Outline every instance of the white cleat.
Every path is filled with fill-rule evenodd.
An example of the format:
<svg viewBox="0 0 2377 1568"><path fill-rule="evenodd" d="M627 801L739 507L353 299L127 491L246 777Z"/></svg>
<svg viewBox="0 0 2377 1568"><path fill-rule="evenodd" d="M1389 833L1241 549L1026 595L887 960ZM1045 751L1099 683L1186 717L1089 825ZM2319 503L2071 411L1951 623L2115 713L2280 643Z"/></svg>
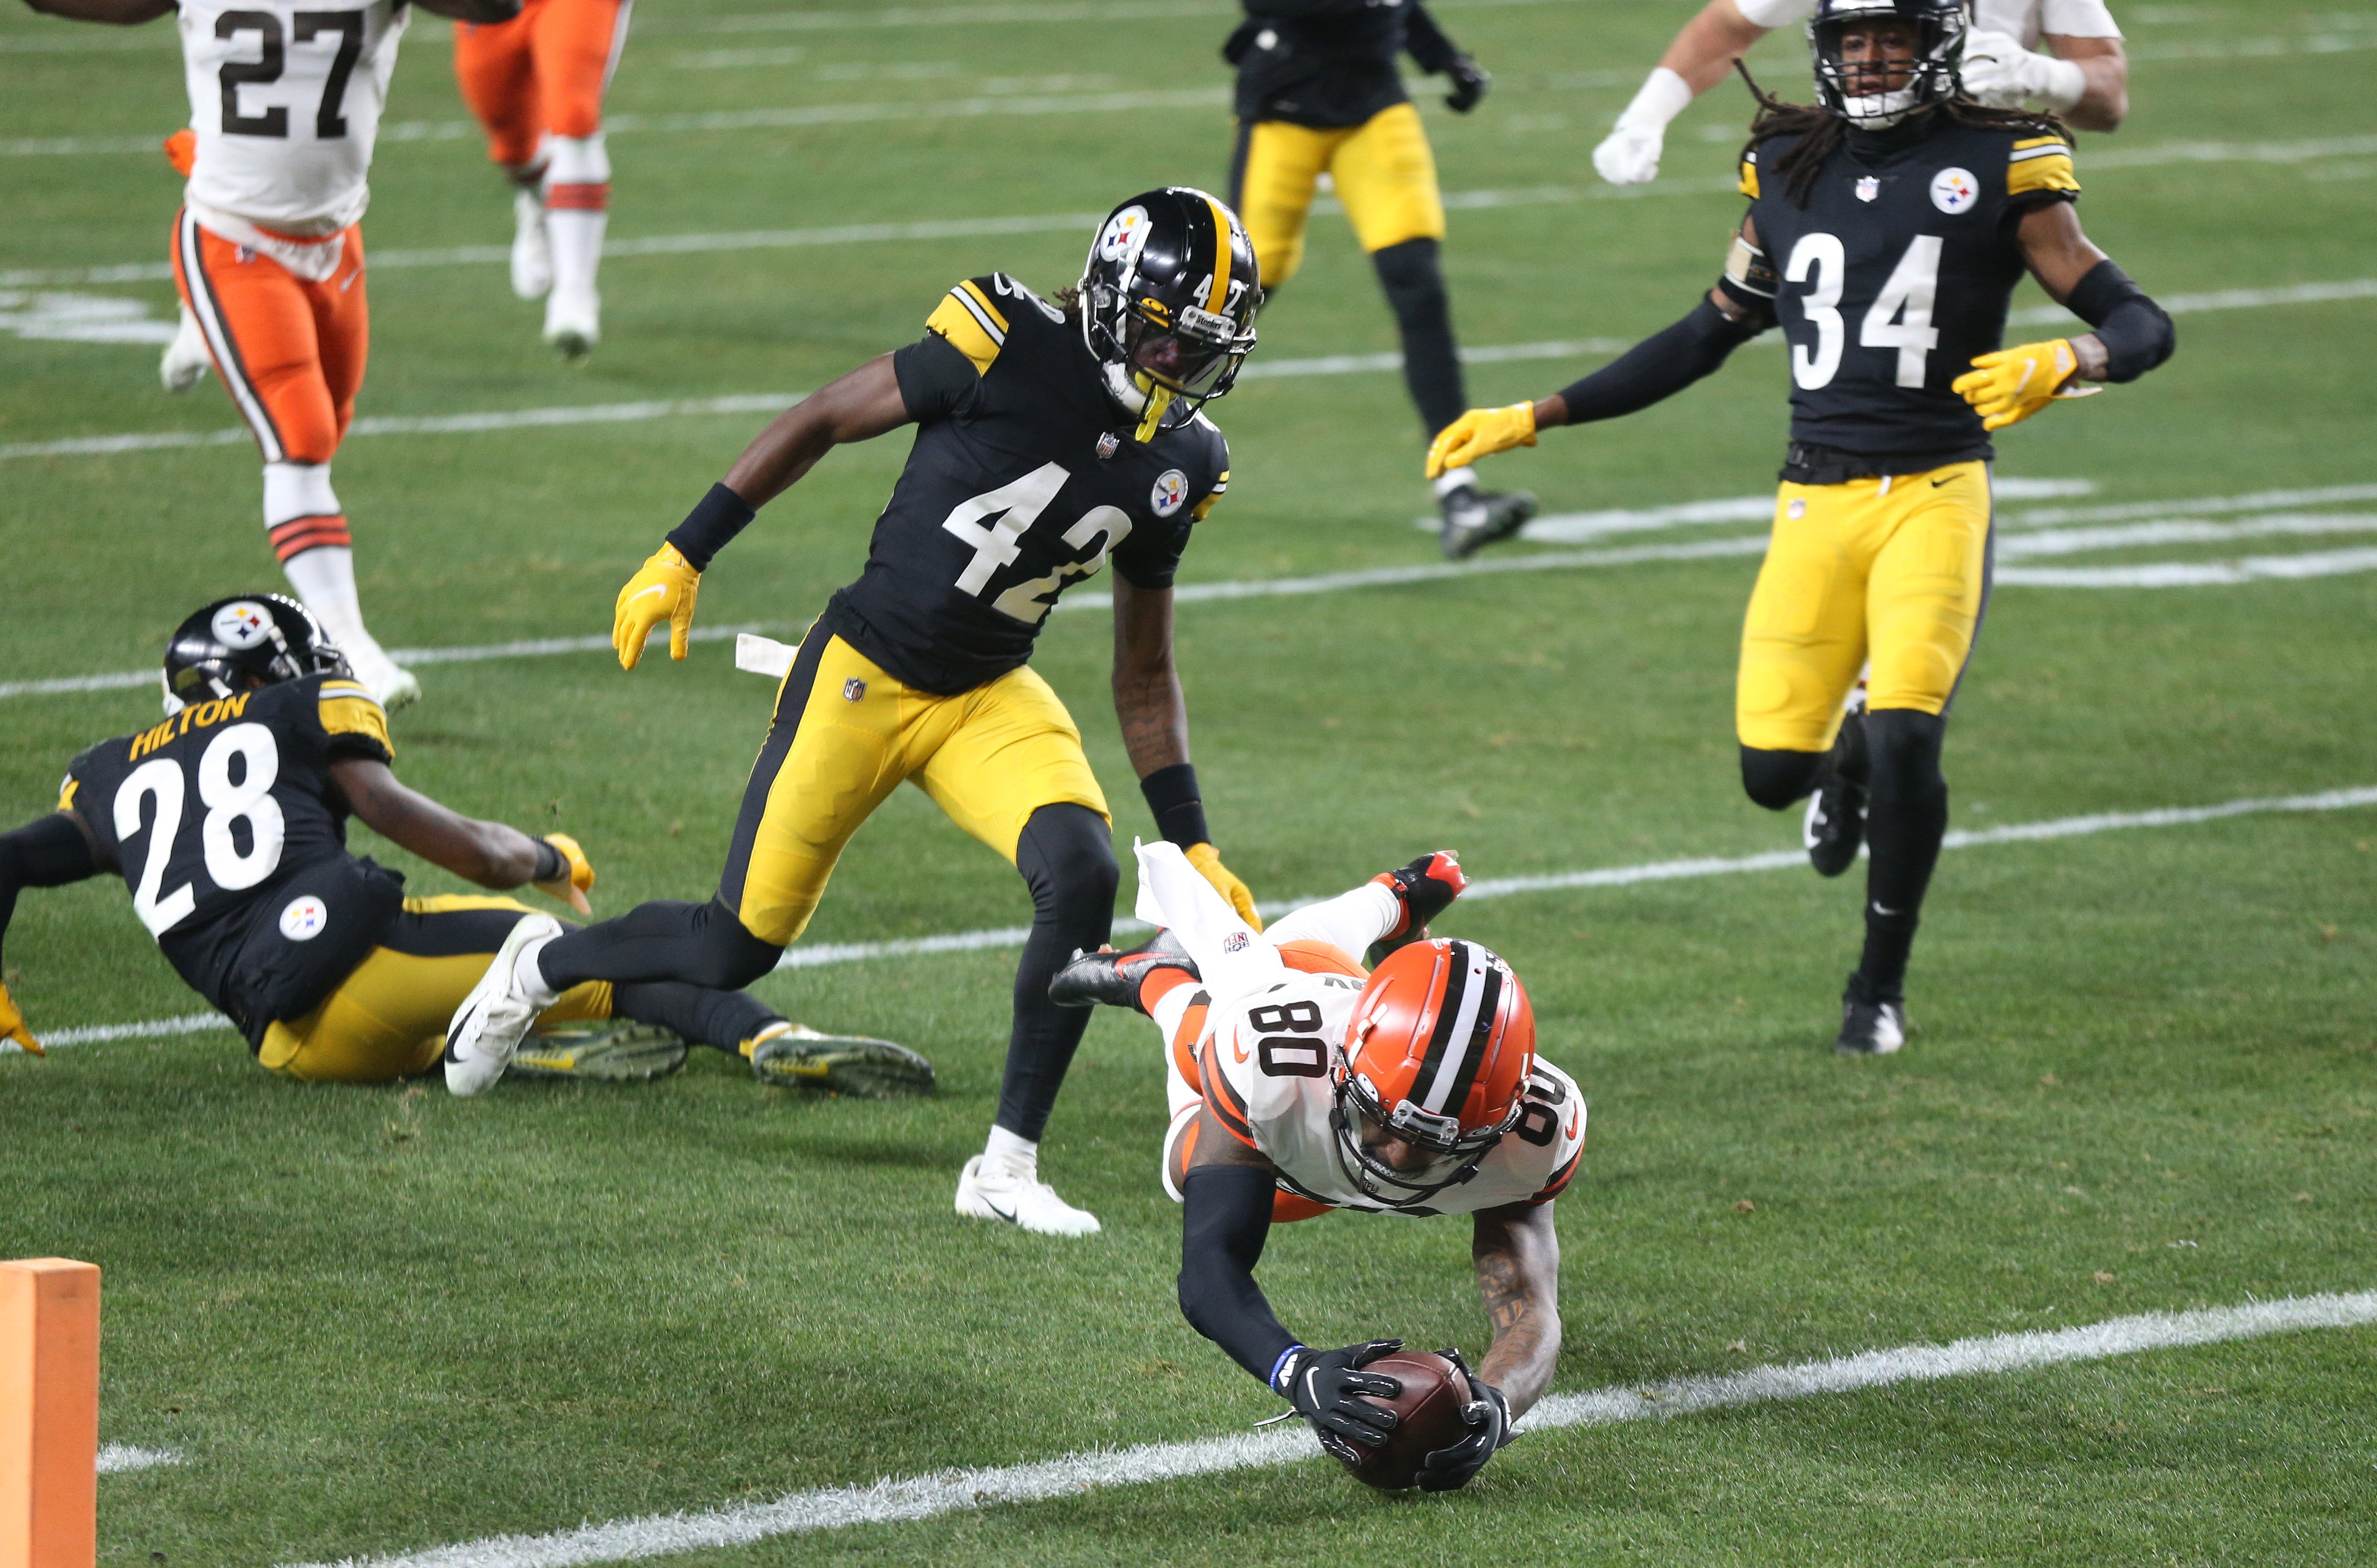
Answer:
<svg viewBox="0 0 2377 1568"><path fill-rule="evenodd" d="M358 680L372 691L383 709L393 711L417 702L422 695L421 684L412 673L398 665L381 651L358 647L348 652L349 661Z"/></svg>
<svg viewBox="0 0 2377 1568"><path fill-rule="evenodd" d="M161 381L167 391L177 394L192 389L204 378L210 367L210 356L198 323L186 305L182 305L176 335L162 353L159 366Z"/></svg>
<svg viewBox="0 0 2377 1568"><path fill-rule="evenodd" d="M553 287L553 264L543 204L537 193L521 189L515 193L516 230L509 255L510 282L516 296L525 302L543 298Z"/></svg>
<svg viewBox="0 0 2377 1568"><path fill-rule="evenodd" d="M542 914L526 916L515 925L483 976L449 1021L444 1061L447 1087L457 1096L475 1095L493 1086L501 1078L543 1006L518 986L516 974L521 951L532 943L561 935L563 928L556 918Z"/></svg>
<svg viewBox="0 0 2377 1568"><path fill-rule="evenodd" d="M1099 1233L1103 1226L1093 1215L1065 1203L1049 1185L1036 1179L1035 1168L1007 1159L977 1155L965 1164L957 1191L955 1207L960 1215L1001 1221L1035 1233L1060 1236L1086 1236Z"/></svg>
<svg viewBox="0 0 2377 1568"><path fill-rule="evenodd" d="M600 339L600 296L590 289L581 293L555 291L547 297L546 317L543 334L543 341L566 358L573 360L584 356Z"/></svg>

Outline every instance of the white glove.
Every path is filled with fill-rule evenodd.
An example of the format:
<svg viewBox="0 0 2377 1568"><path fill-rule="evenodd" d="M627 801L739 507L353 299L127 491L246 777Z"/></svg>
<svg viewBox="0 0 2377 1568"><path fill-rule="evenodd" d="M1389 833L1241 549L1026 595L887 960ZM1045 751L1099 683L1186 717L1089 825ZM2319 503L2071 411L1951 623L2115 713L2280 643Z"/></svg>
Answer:
<svg viewBox="0 0 2377 1568"><path fill-rule="evenodd" d="M1977 29L1968 33L1960 75L1965 90L1976 100L1993 107L2013 108L2030 99L2037 99L2060 113L2077 105L2086 90L2086 78L2080 66L2026 49L2016 38L2003 32Z"/></svg>
<svg viewBox="0 0 2377 1568"><path fill-rule="evenodd" d="M1677 73L1663 66L1654 68L1616 124L1612 133L1593 151L1595 169L1607 182L1620 186L1645 184L1654 178L1659 169L1666 126L1690 103L1694 95L1689 84Z"/></svg>

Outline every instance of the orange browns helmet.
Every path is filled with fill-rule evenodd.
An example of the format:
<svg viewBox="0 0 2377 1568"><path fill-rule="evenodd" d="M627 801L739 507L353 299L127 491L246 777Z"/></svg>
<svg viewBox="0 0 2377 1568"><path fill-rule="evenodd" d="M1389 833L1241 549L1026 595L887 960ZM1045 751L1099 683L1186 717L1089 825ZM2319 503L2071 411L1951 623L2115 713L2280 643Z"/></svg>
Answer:
<svg viewBox="0 0 2377 1568"><path fill-rule="evenodd" d="M1535 1022L1525 989L1506 962L1481 944L1457 940L1434 940L1409 944L1386 958L1370 976L1355 1009L1336 1069L1336 1102L1331 1119L1346 1174L1369 1196L1396 1206L1409 1206L1466 1179L1518 1119L1535 1053Z"/></svg>

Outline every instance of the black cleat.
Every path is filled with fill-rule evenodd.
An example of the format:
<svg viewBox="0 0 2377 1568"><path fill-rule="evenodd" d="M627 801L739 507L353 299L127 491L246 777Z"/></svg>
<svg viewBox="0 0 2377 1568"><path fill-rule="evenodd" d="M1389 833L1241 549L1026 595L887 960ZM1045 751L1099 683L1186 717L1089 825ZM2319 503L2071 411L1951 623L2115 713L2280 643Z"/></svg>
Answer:
<svg viewBox="0 0 2377 1568"><path fill-rule="evenodd" d="M1803 822L1803 843L1814 870L1827 878L1839 877L1855 863L1864 842L1869 773L1863 694L1859 693L1845 715L1825 767L1825 782L1811 795Z"/></svg>
<svg viewBox="0 0 2377 1568"><path fill-rule="evenodd" d="M1876 1056L1896 1053L1904 1046L1907 1029L1904 999L1866 999L1863 988L1854 976L1843 998L1843 1021L1841 1032L1833 1047L1836 1055Z"/></svg>
<svg viewBox="0 0 2377 1568"><path fill-rule="evenodd" d="M1105 947L1093 952L1077 950L1071 961L1052 979L1048 995L1053 1003L1069 1007L1087 1007L1101 1003L1145 1012L1139 1000L1139 988L1149 974L1161 969L1177 969L1193 978L1201 978L1195 964L1167 928L1136 949L1120 952Z"/></svg>
<svg viewBox="0 0 2377 1568"><path fill-rule="evenodd" d="M1535 496L1523 492L1487 492L1469 484L1441 497L1440 552L1449 559L1463 559L1487 545L1513 535L1538 509Z"/></svg>
<svg viewBox="0 0 2377 1568"><path fill-rule="evenodd" d="M1453 851L1439 851L1419 857L1403 867L1376 876L1371 880L1391 889L1404 911L1397 926L1370 946L1364 962L1371 968L1399 948L1428 939L1428 925L1471 885Z"/></svg>
<svg viewBox="0 0 2377 1568"><path fill-rule="evenodd" d="M624 1020L535 1029L522 1040L505 1071L508 1077L590 1079L615 1082L645 1082L670 1075L685 1066L689 1052L687 1040L663 1027Z"/></svg>
<svg viewBox="0 0 2377 1568"><path fill-rule="evenodd" d="M828 1035L798 1024L759 1040L750 1057L754 1075L761 1083L868 1099L925 1096L935 1089L935 1071L926 1057L892 1042L869 1037Z"/></svg>

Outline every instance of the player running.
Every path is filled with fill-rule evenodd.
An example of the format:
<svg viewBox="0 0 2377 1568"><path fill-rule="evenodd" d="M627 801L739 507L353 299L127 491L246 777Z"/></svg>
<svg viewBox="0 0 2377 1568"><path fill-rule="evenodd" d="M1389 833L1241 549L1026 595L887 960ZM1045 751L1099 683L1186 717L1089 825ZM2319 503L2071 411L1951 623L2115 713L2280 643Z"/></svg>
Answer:
<svg viewBox="0 0 2377 1568"><path fill-rule="evenodd" d="M31 0L36 8L73 18L130 26L177 10L195 146L173 244L173 268L183 305L197 323L214 367L262 450L264 524L288 580L380 704L393 709L419 699L418 679L396 664L365 628L357 595L350 524L331 483L331 461L351 422L367 356L369 330L361 221L369 200L367 174L400 42L411 17L403 0L364 0L337 7L275 0ZM516 14L519 0L417 0L424 10L462 20L497 21ZM169 350L162 374L176 389L197 380Z"/></svg>
<svg viewBox="0 0 2377 1568"><path fill-rule="evenodd" d="M1965 38L1962 78L1966 92L1982 104L2006 108L2038 102L2080 130L2113 132L2127 114L2127 64L2120 30L2103 0L1974 0L1975 24ZM1619 186L1648 184L1658 173L1666 126L1698 96L1725 78L1757 42L1777 27L1803 21L1816 11L1815 0L1712 0L1681 30L1593 158L1603 179Z"/></svg>
<svg viewBox="0 0 2377 1568"><path fill-rule="evenodd" d="M1004 1087L985 1152L963 1167L957 1210L1047 1234L1089 1235L1100 1225L1037 1179L1037 1144L1087 1019L1047 999L1047 982L1073 952L1106 940L1117 880L1107 806L1065 705L1027 663L1046 616L1066 587L1116 564L1114 697L1125 745L1158 828L1251 918L1252 899L1212 846L1187 742L1186 708L1172 653L1172 581L1191 533L1227 487L1227 445L1199 408L1228 391L1249 348L1258 283L1252 250L1235 214L1203 191L1174 186L1130 197L1099 227L1077 293L1051 304L1003 273L971 279L948 291L918 341L860 366L778 417L620 592L614 637L623 668L633 669L653 628L668 622L672 658L685 658L700 576L716 553L836 446L920 426L902 476L876 525L864 575L836 593L798 647L748 784L717 894L708 904L656 903L566 937L551 921L516 954L508 949L453 1021L448 1053L496 1073L537 1008L583 981L676 978L731 987L767 973L806 926L844 844L902 780L916 784L965 831L1014 863L1031 890L1035 918L1018 969Z"/></svg>
<svg viewBox="0 0 2377 1568"><path fill-rule="evenodd" d="M574 841L462 817L397 781L383 711L304 607L278 595L249 595L209 604L186 618L170 639L162 668L166 719L149 730L100 743L73 760L55 811L0 838L0 935L23 887L56 887L112 872L125 879L136 911L178 974L238 1027L265 1068L299 1080L369 1083L412 1077L438 1063L447 1019L529 909L510 899L467 896L404 897L401 876L347 853L344 822L350 815L432 863L492 890L529 885L583 912L595 874ZM751 1058L762 1081L870 1092L929 1086L930 1066L886 1042L828 1041L788 1023L747 994L663 983L617 987L592 983L575 987L539 1014L544 1026L627 1018ZM537 1053L545 1071L649 1076L655 1051L681 1061L683 1043L627 1030ZM41 1047L0 984L0 1037L39 1055Z"/></svg>
<svg viewBox="0 0 2377 1568"><path fill-rule="evenodd" d="M1495 1337L1471 1381L1470 1438L1427 1456L1417 1482L1426 1490L1459 1488L1479 1470L1550 1384L1562 1335L1557 1304L1559 1245L1551 1204L1573 1178L1584 1143L1586 1110L1573 1080L1535 1053L1535 1022L1525 990L1504 960L1473 941L1427 940L1427 926L1469 883L1451 853L1427 855L1332 900L1292 913L1259 935L1196 877L1173 845L1141 849L1139 916L1162 928L1138 950L1081 954L1057 977L1051 994L1066 1003L1127 1006L1152 1018L1165 1044L1171 1119L1161 1165L1165 1190L1185 1206L1179 1301L1189 1323L1309 1419L1325 1446L1380 1445L1396 1418L1359 1394L1396 1394L1393 1380L1361 1369L1402 1346L1392 1338L1317 1352L1281 1326L1252 1275L1272 1227L1344 1208L1377 1213L1473 1215L1475 1272ZM1355 960L1376 942L1392 948L1373 972Z"/></svg>
<svg viewBox="0 0 2377 1568"><path fill-rule="evenodd" d="M602 126L603 103L627 40L632 0L524 0L511 20L460 24L455 30L454 67L462 96L486 132L490 157L513 186L516 230L510 254L511 282L518 298L547 300L543 340L568 359L583 356L600 338L600 302L596 281L607 215L611 173Z"/></svg>
<svg viewBox="0 0 2377 1568"><path fill-rule="evenodd" d="M1406 51L1423 70L1449 78L1448 107L1465 114L1484 98L1491 78L1446 37L1418 0L1243 0L1248 16L1224 45L1224 57L1237 68L1231 197L1252 239L1267 297L1294 277L1303 256L1307 218L1320 180L1328 177L1374 268L1399 325L1407 388L1430 437L1466 407L1464 385L1439 254L1447 227L1431 149L1396 65ZM1484 492L1465 467L1438 478L1443 553L1457 558L1519 528L1535 510L1532 496Z"/></svg>
<svg viewBox="0 0 2377 1568"><path fill-rule="evenodd" d="M1956 91L1956 61L1966 21L1959 0L1821 0L1810 32L1821 108L1766 102L1740 169L1750 204L1722 279L1690 317L1541 402L1466 413L1430 449L1429 473L1535 441L1537 429L1617 417L1661 401L1717 369L1736 347L1780 322L1790 346L1794 416L1772 543L1747 611L1736 697L1743 783L1752 800L1778 810L1811 795L1805 840L1817 870L1836 877L1870 844L1864 954L1845 990L1840 1052L1895 1052L1905 1041L1904 977L1922 902L1946 830L1948 792L1939 767L1947 713L1986 609L1991 551L1990 435L2067 398L2132 380L2167 361L2176 343L2171 320L2081 230L2072 147L2056 121L1980 106ZM2025 270L2095 331L2000 350L2012 292ZM1842 711L1867 659L1871 676L1862 710Z"/></svg>

